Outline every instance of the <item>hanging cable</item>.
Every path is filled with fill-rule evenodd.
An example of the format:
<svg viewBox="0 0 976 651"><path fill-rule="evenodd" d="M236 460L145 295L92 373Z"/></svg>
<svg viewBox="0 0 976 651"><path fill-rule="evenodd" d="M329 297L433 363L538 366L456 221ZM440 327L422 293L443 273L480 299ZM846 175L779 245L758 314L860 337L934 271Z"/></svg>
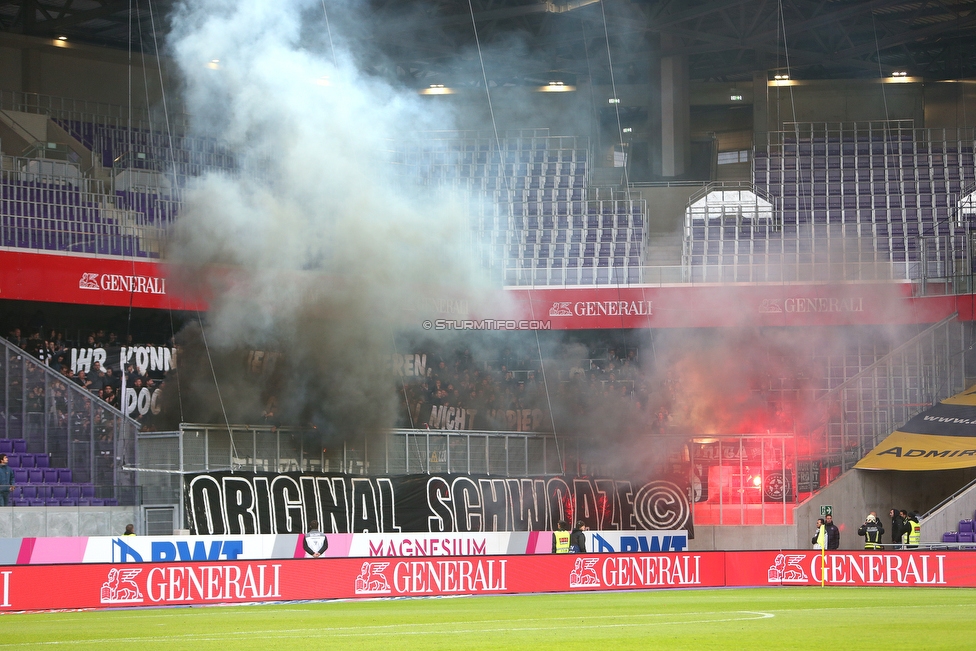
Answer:
<svg viewBox="0 0 976 651"><path fill-rule="evenodd" d="M335 69L338 69L337 58L333 41L330 23L326 7L325 0L322 0L321 5L322 3L323 14L325 18L329 44Z"/></svg>
<svg viewBox="0 0 976 651"><path fill-rule="evenodd" d="M150 138L153 130L152 112L147 109L153 104L149 96L149 79L146 69L146 46L142 38L142 20L138 13L138 0L136 0L136 32L139 37L139 50L142 61L142 87L146 102L148 127ZM183 408L183 390L180 380L180 374L177 368L176 373L176 396L180 409L180 423L186 420ZM173 305L167 305L166 313L169 318L169 324L170 340L175 349L176 343L176 327L173 321ZM129 132L132 132L132 94L130 90L129 105ZM129 37L131 46L132 31L130 27ZM130 26L132 16L130 12ZM162 88L160 92L165 92ZM129 151L131 152L131 145Z"/></svg>
<svg viewBox="0 0 976 651"><path fill-rule="evenodd" d="M499 157L500 175L504 182L507 198L511 191L505 171L505 165L496 121L493 109L489 85L473 7L472 0L468 0L469 12L478 53L489 112L492 124L496 150ZM541 349L541 342L538 331L534 331L542 378L552 427L558 462L561 469L565 471L562 453L559 442L546 371L545 364ZM535 321L535 310L532 298L532 291L531 286L527 291L531 319ZM520 249L523 245L521 232L518 237L520 241Z"/></svg>
<svg viewBox="0 0 976 651"><path fill-rule="evenodd" d="M628 163L630 158L623 142L623 134L619 108L619 98L616 91L615 80L609 36L604 2L600 2L601 13L602 17L608 58L608 66L610 77L613 96L616 119L618 138L620 148L623 158L624 186L627 200L630 201L630 193Z"/></svg>
<svg viewBox="0 0 976 651"><path fill-rule="evenodd" d="M796 103L792 80L788 41L786 31L785 14L783 6L783 0L778 0L778 12L783 38L783 48L786 62L787 78L789 85L792 120L794 132L794 142L796 149L796 158L798 162L800 149L800 134L796 111ZM810 191L808 195L803 186L805 182L800 179L799 169L796 170L799 191L798 199L804 203L797 205L802 211L806 211L812 220L812 206L813 166L811 165L809 187ZM800 215L797 214L797 239L799 245L799 235ZM815 242L812 224L810 231L811 245ZM797 255L796 264L798 274L800 270L800 262L799 255ZM784 144L784 161L785 159L785 141ZM811 148L812 146L812 132L811 134Z"/></svg>
<svg viewBox="0 0 976 651"><path fill-rule="evenodd" d="M889 120L889 114L884 80L884 76L881 59L880 45L878 38L876 24L873 10L871 13L872 25L874 36L878 61L879 75L881 82L882 93L885 115L885 127L887 132Z"/></svg>

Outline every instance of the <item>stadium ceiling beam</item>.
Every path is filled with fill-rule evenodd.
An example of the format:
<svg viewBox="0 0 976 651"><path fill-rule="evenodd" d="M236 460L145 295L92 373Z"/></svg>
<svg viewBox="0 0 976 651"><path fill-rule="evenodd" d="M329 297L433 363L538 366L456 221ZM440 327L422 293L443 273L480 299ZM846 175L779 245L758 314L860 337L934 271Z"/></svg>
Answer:
<svg viewBox="0 0 976 651"><path fill-rule="evenodd" d="M64 30L94 19L104 19L109 16L129 11L129 0L100 0L100 7L92 9L73 12L66 14L72 0L68 0L64 9L57 18L52 18L36 25L37 28L41 28L45 31L54 32Z"/></svg>

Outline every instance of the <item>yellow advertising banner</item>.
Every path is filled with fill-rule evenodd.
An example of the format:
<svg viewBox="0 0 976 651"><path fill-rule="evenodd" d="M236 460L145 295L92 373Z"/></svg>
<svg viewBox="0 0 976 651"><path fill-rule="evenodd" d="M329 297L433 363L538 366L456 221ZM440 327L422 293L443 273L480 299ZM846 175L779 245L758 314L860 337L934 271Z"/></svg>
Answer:
<svg viewBox="0 0 976 651"><path fill-rule="evenodd" d="M856 464L855 468L873 470L900 470L915 471L956 469L976 466L976 437L945 436L907 433L896 430Z"/></svg>
<svg viewBox="0 0 976 651"><path fill-rule="evenodd" d="M855 468L875 470L907 470L912 471L952 469L976 467L976 387L971 387L918 414L889 436L856 464Z"/></svg>

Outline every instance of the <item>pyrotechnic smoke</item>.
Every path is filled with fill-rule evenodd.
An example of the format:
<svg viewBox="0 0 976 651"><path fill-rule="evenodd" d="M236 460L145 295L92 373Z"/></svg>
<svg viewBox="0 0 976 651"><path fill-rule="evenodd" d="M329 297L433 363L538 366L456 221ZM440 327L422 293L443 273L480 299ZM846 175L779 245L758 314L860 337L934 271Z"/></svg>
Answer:
<svg viewBox="0 0 976 651"><path fill-rule="evenodd" d="M445 294L474 304L484 286L470 244L466 206L445 194L415 191L416 184L393 163L392 141L407 145L424 130L452 128L452 118L413 93L361 72L348 48L331 49L326 34L322 4L316 0L196 0L179 5L168 42L182 77L187 109L202 130L227 145L242 168L239 174L207 173L185 192L183 212L167 257L193 272L212 297L205 324L206 344L199 330L185 334L181 393L205 397L217 418L209 359L213 360L230 420L259 412L270 391L276 394L279 411L344 435L390 426L395 397L389 372L378 360L391 348L395 330L418 326L424 315L416 309L417 296ZM272 387L264 386L262 395L244 388L241 351L252 349L284 352ZM336 32L334 43L349 42Z"/></svg>

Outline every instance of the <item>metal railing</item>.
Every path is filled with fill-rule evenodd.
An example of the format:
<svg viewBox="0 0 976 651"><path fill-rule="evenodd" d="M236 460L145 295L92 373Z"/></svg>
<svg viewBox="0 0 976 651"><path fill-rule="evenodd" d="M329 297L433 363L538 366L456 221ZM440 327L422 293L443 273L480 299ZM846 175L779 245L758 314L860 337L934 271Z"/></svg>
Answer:
<svg viewBox="0 0 976 651"><path fill-rule="evenodd" d="M135 458L135 437L140 425L103 400L75 384L6 340L0 340L0 437L25 440L28 453L45 453L50 455L49 463L52 468L65 468L72 471L72 482L135 487L134 478L121 470L123 465Z"/></svg>

